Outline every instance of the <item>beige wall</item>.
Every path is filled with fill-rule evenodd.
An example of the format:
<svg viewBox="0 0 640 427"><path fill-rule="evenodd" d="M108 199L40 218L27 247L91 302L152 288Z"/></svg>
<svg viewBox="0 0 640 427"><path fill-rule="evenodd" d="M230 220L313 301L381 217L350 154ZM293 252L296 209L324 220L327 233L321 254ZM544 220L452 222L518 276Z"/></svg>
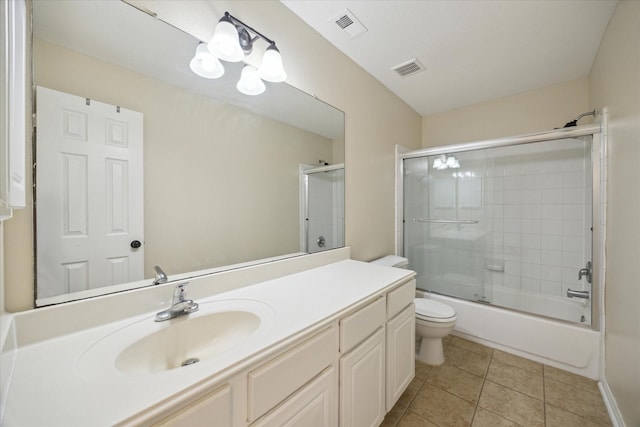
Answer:
<svg viewBox="0 0 640 427"><path fill-rule="evenodd" d="M562 126L567 122L574 119L580 114L588 110L588 78L576 80L482 103L460 108L450 111L422 117L422 148L459 143L470 142L547 130ZM589 123L589 118L584 118L578 124Z"/></svg>
<svg viewBox="0 0 640 427"><path fill-rule="evenodd" d="M605 296L606 329L605 338L605 376L627 426L640 426L640 322L640 277L638 273L640 262L640 22L640 1L625 0L619 3L610 22L592 69L590 84L590 105L596 108L608 107L610 120L609 124L608 167L607 241L606 246L607 258Z"/></svg>
<svg viewBox="0 0 640 427"><path fill-rule="evenodd" d="M285 61L289 83L344 111L346 122L345 147L346 181L346 244L351 246L353 259L366 260L394 252L394 145L399 144L416 149L420 146L420 116L277 1L232 1L144 2L151 9L157 10L162 18L203 39L211 37L215 22L227 10L276 41ZM20 264L21 271L26 272L32 265L32 254L22 243L30 241L30 212L26 210L20 213L21 218L12 218L11 232L7 221L5 232L5 245L11 233L12 242L20 241L23 249L5 251L5 261ZM21 273L6 280L6 307L10 312L31 308L31 277Z"/></svg>

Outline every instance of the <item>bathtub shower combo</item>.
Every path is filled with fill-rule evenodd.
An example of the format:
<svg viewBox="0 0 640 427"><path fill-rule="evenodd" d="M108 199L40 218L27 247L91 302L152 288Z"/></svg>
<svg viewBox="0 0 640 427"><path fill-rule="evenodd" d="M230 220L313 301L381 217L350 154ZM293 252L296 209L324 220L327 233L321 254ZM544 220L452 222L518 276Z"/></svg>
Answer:
<svg viewBox="0 0 640 427"><path fill-rule="evenodd" d="M483 341L595 378L599 370L600 286L600 236L601 152L604 148L601 124L562 129L516 137L420 150L398 154L398 231L398 250L409 262L409 268L416 271L418 294L447 303L459 314L456 332Z"/></svg>

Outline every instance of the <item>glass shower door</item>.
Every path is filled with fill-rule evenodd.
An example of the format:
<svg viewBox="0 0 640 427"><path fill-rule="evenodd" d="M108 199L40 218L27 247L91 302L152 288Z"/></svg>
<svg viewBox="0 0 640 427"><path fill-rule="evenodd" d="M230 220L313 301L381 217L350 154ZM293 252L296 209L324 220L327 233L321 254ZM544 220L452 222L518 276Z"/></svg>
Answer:
<svg viewBox="0 0 640 427"><path fill-rule="evenodd" d="M417 272L417 285L419 289L475 301L491 302L491 287L485 287L485 273L488 264L491 269L502 269L501 263L493 257L493 242L491 238L492 222L487 220L485 191L488 160L483 153L478 151L443 155L404 159L404 254L409 259L410 267Z"/></svg>

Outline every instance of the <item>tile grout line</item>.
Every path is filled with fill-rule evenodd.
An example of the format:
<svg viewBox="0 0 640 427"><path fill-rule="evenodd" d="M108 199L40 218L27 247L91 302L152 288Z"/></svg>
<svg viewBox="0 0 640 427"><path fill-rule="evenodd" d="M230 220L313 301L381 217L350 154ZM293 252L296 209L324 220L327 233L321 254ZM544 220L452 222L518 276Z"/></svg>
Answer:
<svg viewBox="0 0 640 427"><path fill-rule="evenodd" d="M481 396L485 386L486 380L495 352L491 352L491 358L490 356L489 362L483 376L482 386L481 386L477 401L471 421L470 426L472 426L478 411Z"/></svg>

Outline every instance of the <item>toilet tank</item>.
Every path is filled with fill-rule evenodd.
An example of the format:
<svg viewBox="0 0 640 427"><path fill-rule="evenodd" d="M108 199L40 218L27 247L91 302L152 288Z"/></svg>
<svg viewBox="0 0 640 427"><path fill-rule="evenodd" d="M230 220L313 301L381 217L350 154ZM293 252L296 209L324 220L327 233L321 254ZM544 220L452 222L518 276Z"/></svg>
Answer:
<svg viewBox="0 0 640 427"><path fill-rule="evenodd" d="M394 255L387 255L387 256L371 261L371 263L381 265L392 267L401 268L407 269L409 264L406 258Z"/></svg>

